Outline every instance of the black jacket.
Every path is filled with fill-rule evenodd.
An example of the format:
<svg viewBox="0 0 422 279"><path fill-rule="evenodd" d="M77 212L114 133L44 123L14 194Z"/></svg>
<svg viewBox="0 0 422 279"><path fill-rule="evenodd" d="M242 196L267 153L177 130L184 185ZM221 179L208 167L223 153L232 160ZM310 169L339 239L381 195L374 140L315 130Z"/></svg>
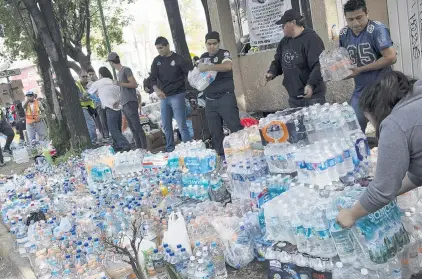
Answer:
<svg viewBox="0 0 422 279"><path fill-rule="evenodd" d="M186 79L189 72L194 67L191 61L184 58L180 55L172 52L172 55L168 57L157 56L154 60L151 67L151 73L150 86L157 86L164 92L167 97L175 95L181 93L185 93L187 88Z"/></svg>
<svg viewBox="0 0 422 279"><path fill-rule="evenodd" d="M314 30L306 28L299 36L294 38L284 37L280 42L277 48L274 61L272 62L268 72L276 76L284 74L283 84L287 90L290 97L297 99L297 96L304 95L304 89L306 85L311 85L313 89L313 98L316 98L324 96L326 92L326 86L321 75L319 57L325 48L323 42Z"/></svg>

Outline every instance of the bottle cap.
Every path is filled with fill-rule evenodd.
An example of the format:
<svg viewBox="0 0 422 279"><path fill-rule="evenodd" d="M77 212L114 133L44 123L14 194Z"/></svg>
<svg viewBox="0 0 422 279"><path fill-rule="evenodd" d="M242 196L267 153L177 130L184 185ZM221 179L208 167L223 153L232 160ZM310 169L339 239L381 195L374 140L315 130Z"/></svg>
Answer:
<svg viewBox="0 0 422 279"><path fill-rule="evenodd" d="M336 265L337 268L342 268L343 267L343 263L341 262L337 262Z"/></svg>
<svg viewBox="0 0 422 279"><path fill-rule="evenodd" d="M368 270L364 268L362 269L361 270L361 274L365 276L368 275Z"/></svg>
<svg viewBox="0 0 422 279"><path fill-rule="evenodd" d="M191 256L190 259L190 261L195 261L196 257L195 259L195 256Z"/></svg>
<svg viewBox="0 0 422 279"><path fill-rule="evenodd" d="M409 212L405 212L405 216L407 217L411 217L411 213Z"/></svg>

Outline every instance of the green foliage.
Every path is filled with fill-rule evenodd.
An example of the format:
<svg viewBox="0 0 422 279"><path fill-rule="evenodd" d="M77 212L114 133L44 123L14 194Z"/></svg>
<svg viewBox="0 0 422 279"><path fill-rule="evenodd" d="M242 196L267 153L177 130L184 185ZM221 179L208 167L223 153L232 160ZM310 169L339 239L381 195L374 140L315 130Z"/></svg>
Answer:
<svg viewBox="0 0 422 279"><path fill-rule="evenodd" d="M35 53L32 47L32 39L30 36L33 34L27 32L33 32L32 26L30 21L26 14L22 14L23 18L21 19L14 6L12 6L12 2L8 3L4 0L0 0L0 24L4 24L4 30L5 34L4 41L4 49L0 49L0 55L8 57L9 59L13 61L19 58L22 59L28 59L35 58Z"/></svg>
<svg viewBox="0 0 422 279"><path fill-rule="evenodd" d="M87 19L90 20L90 28L91 48L93 53L100 57L105 57L107 54L97 0L57 0L53 2L54 11L59 21L60 27L63 37L74 44L81 44L81 46L86 47L87 23ZM0 55L8 55L12 60L36 58L31 44L33 33L31 21L25 9L21 9L22 20L12 4L20 2L17 0L0 0L0 23L5 26L4 50L0 49ZM122 28L130 23L130 18L125 16L122 5L128 3L133 3L134 0L101 0L105 16L106 23L111 44L119 44L123 43L123 33Z"/></svg>

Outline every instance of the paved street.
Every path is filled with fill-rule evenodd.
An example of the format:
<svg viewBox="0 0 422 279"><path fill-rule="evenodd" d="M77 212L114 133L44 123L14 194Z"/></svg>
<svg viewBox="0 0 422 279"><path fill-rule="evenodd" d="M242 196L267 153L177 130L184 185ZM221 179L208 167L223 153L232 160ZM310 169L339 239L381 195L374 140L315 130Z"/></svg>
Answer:
<svg viewBox="0 0 422 279"><path fill-rule="evenodd" d="M0 277L3 279L24 279L17 268L7 260L4 258L0 256Z"/></svg>

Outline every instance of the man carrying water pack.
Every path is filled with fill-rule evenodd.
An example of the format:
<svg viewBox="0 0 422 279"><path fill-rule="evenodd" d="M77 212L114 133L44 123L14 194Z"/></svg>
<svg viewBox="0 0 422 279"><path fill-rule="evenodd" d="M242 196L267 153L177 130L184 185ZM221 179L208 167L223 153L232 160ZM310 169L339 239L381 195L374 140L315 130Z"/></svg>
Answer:
<svg viewBox="0 0 422 279"><path fill-rule="evenodd" d="M396 62L397 56L388 28L383 24L377 21L368 20L368 11L365 0L349 0L344 6L344 13L347 21L348 27L343 28L340 32L340 46L347 49L353 64L358 67L352 69L353 73L349 78L354 78L355 82L355 89L351 99L350 104L354 109L362 131L365 132L368 121L363 114L358 105L360 97L365 88L378 80L383 73L391 71L391 66Z"/></svg>

